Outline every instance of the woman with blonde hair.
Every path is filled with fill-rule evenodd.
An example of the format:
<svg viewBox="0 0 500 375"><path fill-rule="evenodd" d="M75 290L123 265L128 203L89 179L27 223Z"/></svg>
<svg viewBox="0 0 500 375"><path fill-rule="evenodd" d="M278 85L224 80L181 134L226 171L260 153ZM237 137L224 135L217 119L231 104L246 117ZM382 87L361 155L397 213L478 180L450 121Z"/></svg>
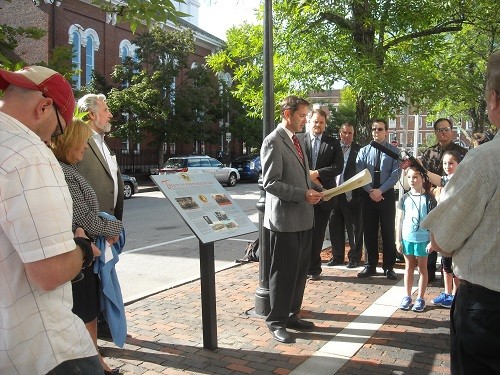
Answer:
<svg viewBox="0 0 500 375"><path fill-rule="evenodd" d="M76 164L83 159L85 152L88 148L88 140L92 134L91 128L82 120L74 119L70 125L64 129L64 133L54 138L51 146L54 154L58 160L64 173L73 202L73 229L80 227L84 229L91 240L103 235L112 244L118 241L119 235L122 229L122 221L106 219L99 215L99 204L95 193L91 186L76 168ZM73 312L83 320L98 351L97 342L97 317L99 310L99 278L94 272L94 262L83 270L83 279L73 282ZM119 369L111 370L99 353L99 358L104 370L105 374L119 374Z"/></svg>

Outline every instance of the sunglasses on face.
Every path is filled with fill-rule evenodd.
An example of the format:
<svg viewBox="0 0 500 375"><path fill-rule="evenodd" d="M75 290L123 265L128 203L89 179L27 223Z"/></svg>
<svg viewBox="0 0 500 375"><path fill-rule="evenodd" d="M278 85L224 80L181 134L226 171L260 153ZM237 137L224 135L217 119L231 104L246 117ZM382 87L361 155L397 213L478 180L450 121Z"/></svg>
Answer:
<svg viewBox="0 0 500 375"><path fill-rule="evenodd" d="M386 130L383 128L372 128L372 131L378 131L381 132Z"/></svg>
<svg viewBox="0 0 500 375"><path fill-rule="evenodd" d="M54 132L53 132L51 137L54 138L59 136L63 134L63 129L58 112L57 106L53 105L56 114L58 126Z"/></svg>
<svg viewBox="0 0 500 375"><path fill-rule="evenodd" d="M444 128L440 128L436 129L436 132L441 133L446 132L446 133L451 131L451 128L450 127L446 127Z"/></svg>

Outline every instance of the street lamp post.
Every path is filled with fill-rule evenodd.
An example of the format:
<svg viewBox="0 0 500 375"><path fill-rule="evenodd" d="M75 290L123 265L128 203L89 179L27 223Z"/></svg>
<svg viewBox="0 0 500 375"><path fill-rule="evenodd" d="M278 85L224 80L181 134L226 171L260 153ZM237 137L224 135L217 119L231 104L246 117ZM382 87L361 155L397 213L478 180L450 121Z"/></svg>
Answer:
<svg viewBox="0 0 500 375"><path fill-rule="evenodd" d="M263 139L274 129L274 107L273 51L273 33L272 10L272 0L265 0L264 19L263 23L264 29L263 68L263 94L264 98L263 115ZM269 289L270 254L269 235L269 230L263 226L263 222L265 206L265 193L261 177L259 180L260 194L260 198L256 206L259 211L259 245L260 249L259 262L259 285L255 294L255 314L261 316L267 316L270 310Z"/></svg>
<svg viewBox="0 0 500 375"><path fill-rule="evenodd" d="M218 72L217 76L220 82L220 86L219 88L224 108L227 112L226 116L225 116L220 120L221 136L220 145L222 153L228 151L229 141L226 140L226 131L229 125L229 109L230 111L229 102L229 90L232 85L233 80L231 76L228 72ZM227 141L227 146L224 145Z"/></svg>

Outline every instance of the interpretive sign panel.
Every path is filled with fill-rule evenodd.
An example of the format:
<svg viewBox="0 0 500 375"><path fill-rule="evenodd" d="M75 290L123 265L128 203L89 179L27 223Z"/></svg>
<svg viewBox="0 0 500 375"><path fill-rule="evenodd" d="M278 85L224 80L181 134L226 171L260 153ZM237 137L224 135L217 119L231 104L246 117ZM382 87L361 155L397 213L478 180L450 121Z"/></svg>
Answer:
<svg viewBox="0 0 500 375"><path fill-rule="evenodd" d="M258 231L258 229L239 206L235 203L229 194L215 178L212 174L202 173L187 173L182 172L162 175L152 175L152 179L162 192L170 201L180 214L183 219L202 243L208 243Z"/></svg>

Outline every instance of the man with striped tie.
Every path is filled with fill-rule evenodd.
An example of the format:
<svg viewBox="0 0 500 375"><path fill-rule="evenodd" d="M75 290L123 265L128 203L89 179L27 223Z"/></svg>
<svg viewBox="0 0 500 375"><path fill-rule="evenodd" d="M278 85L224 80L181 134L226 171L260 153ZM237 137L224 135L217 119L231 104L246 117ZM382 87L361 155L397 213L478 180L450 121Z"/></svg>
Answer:
<svg viewBox="0 0 500 375"><path fill-rule="evenodd" d="M304 146L295 134L303 129L307 119L309 104L305 99L290 95L281 102L281 123L264 139L261 150L263 188L266 192L266 199L263 226L269 230L269 248L271 257L269 275L270 312L266 318L266 323L274 339L284 343L292 343L296 340L286 328L291 328L301 330L314 328L314 323L300 319L298 315L300 311L305 287L309 263L314 215L313 205L318 203L322 197L322 193L313 189L313 184L310 177L308 160L304 153Z"/></svg>

